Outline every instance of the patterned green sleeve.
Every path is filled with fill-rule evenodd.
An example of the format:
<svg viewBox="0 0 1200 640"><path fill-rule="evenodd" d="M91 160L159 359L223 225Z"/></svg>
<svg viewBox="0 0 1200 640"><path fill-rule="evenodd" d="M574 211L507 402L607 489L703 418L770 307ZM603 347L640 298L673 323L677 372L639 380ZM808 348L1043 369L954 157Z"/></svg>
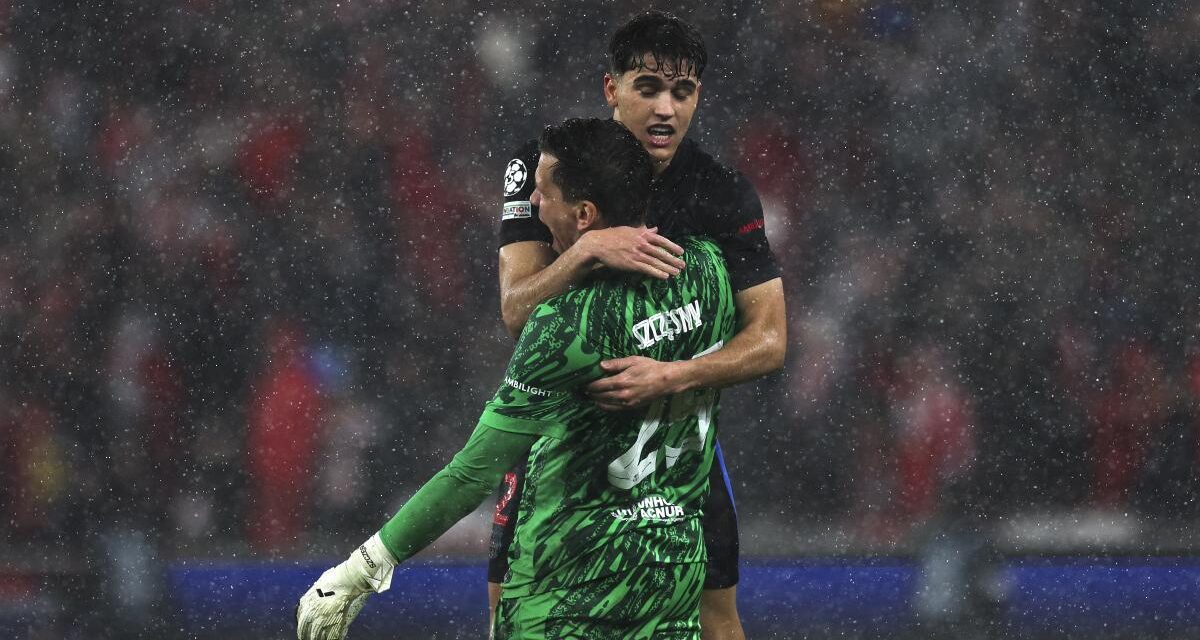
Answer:
<svg viewBox="0 0 1200 640"><path fill-rule="evenodd" d="M588 342L583 332L583 322L593 297L588 291L575 291L552 299L538 306L527 322L515 348L500 388L485 407L479 422L496 429L517 433L562 438L569 423L591 408L591 404L582 394L580 387L602 376L599 364L603 355Z"/></svg>
<svg viewBox="0 0 1200 640"><path fill-rule="evenodd" d="M426 483L379 531L383 545L401 562L428 546L454 524L473 511L484 500L493 493L503 474L525 457L533 443L533 439L525 435L501 432L478 424L464 448L454 456L450 463Z"/></svg>

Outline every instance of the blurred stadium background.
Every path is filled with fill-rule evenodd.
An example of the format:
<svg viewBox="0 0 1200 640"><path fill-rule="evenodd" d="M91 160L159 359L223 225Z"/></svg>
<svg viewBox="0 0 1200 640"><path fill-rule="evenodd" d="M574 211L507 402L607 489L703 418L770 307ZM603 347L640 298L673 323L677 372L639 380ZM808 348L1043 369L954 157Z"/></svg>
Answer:
<svg viewBox="0 0 1200 640"><path fill-rule="evenodd" d="M364 537L460 446L500 375L511 345L498 319L495 231L507 153L550 121L606 113L599 90L607 36L617 22L648 5L627 0L586 6L538 2L242 1L0 0L0 633L31 638L287 638L292 604L318 571ZM771 243L785 267L791 341L786 371L726 394L720 433L739 499L745 567L741 605L751 637L1188 637L1200 631L1197 485L1200 309L1196 290L1200 8L1196 2L841 0L734 0L664 6L698 24L712 54L693 137L751 178L763 199ZM486 515L482 510L422 557L361 619L361 636L483 637Z"/></svg>

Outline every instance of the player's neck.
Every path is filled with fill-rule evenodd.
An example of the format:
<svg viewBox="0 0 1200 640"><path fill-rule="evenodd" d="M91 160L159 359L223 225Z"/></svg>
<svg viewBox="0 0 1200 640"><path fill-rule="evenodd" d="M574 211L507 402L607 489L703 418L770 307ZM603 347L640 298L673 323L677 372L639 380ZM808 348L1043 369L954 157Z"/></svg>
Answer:
<svg viewBox="0 0 1200 640"><path fill-rule="evenodd" d="M680 142L680 143L670 158L664 161L653 161L653 170L655 178L657 178L664 174L670 166L678 160L683 150L684 145L688 143L686 138Z"/></svg>

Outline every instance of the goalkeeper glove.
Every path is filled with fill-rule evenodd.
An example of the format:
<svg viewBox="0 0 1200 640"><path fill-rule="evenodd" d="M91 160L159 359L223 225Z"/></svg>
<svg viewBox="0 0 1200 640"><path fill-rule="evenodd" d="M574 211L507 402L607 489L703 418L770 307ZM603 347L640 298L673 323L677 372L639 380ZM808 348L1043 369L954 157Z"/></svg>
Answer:
<svg viewBox="0 0 1200 640"><path fill-rule="evenodd" d="M298 640L344 640L348 627L361 610L370 594L385 591L389 588L396 560L383 544L377 532L343 562L324 572L307 592L303 595L297 608Z"/></svg>

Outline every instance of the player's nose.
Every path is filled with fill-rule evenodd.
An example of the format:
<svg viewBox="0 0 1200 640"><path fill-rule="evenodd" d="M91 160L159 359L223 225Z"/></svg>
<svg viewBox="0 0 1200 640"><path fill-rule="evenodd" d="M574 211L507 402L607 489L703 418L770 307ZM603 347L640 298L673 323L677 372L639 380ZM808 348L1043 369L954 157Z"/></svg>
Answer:
<svg viewBox="0 0 1200 640"><path fill-rule="evenodd" d="M654 100L654 115L664 119L669 119L675 115L674 103L672 97L669 92L664 91L659 93L658 97Z"/></svg>

